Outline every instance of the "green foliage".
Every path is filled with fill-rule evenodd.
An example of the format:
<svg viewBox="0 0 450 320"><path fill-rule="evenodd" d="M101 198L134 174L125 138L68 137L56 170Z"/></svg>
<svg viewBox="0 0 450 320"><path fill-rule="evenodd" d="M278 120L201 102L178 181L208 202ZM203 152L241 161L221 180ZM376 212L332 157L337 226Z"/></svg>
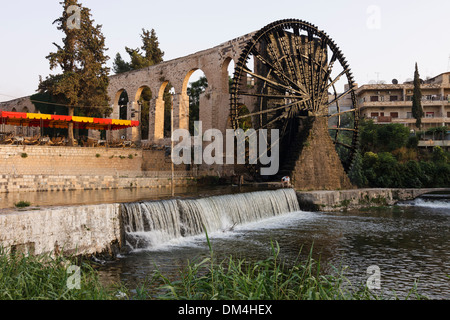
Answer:
<svg viewBox="0 0 450 320"><path fill-rule="evenodd" d="M397 188L421 188L444 187L450 187L450 164L447 156L440 148L436 148L432 155L438 159L434 161L424 161L410 160L404 163L398 162L396 158L390 153L385 152L377 154L370 152L365 153L362 163L362 173L367 180L366 186L374 187Z"/></svg>
<svg viewBox="0 0 450 320"><path fill-rule="evenodd" d="M433 148L432 157L433 161L437 163L444 163L449 161L448 155L440 146L436 146Z"/></svg>
<svg viewBox="0 0 450 320"><path fill-rule="evenodd" d="M142 30L141 38L142 42L142 47L134 49L127 47L125 49L130 58L130 63L123 60L120 54L121 53L117 53L113 64L113 71L117 74L133 70L136 70L155 65L163 61L164 54L159 47L159 42L155 30L153 29L150 31L143 29Z"/></svg>
<svg viewBox="0 0 450 320"><path fill-rule="evenodd" d="M208 86L208 82L206 77L202 76L197 81L190 83L187 89L187 93L190 99L189 102L189 129L192 135L194 133L194 122L199 121L199 117L200 95L205 92L205 91Z"/></svg>
<svg viewBox="0 0 450 320"><path fill-rule="evenodd" d="M47 95L47 99L68 107L68 115L74 115L74 108L81 108L84 115L101 117L110 114L112 110L109 105L109 99L107 91L109 83L109 68L105 66L109 58L106 54L105 38L101 30L101 25L95 25L91 17L90 9L83 7L75 0L66 0L62 3L63 7L63 13L61 17L54 21L58 30L64 33L62 46L55 43L56 51L51 53L46 57L49 61L51 70L61 70L61 73L48 75L45 80L41 79L38 88L40 94ZM70 28L67 22L70 17L66 10L72 5L81 6L80 28ZM68 134L70 144L73 140L73 125L69 124Z"/></svg>
<svg viewBox="0 0 450 320"><path fill-rule="evenodd" d="M18 208L23 208L28 207L32 204L30 202L26 201L20 201L16 203L15 202L15 207Z"/></svg>
<svg viewBox="0 0 450 320"><path fill-rule="evenodd" d="M408 128L400 124L377 125L371 120L363 120L360 124L360 152L362 156L361 160L356 156L354 167L350 169L349 176L352 182L360 187L401 188L450 187L450 154L439 147L434 147L432 153L417 148L419 140L419 135L410 136ZM437 128L431 131L442 135L445 128Z"/></svg>
<svg viewBox="0 0 450 320"><path fill-rule="evenodd" d="M116 299L116 289L110 288L106 288L100 284L97 273L89 263L81 262L79 265L81 269L80 289L68 289L68 278L71 274L67 272L67 267L73 264L77 263L74 258L66 258L59 256L55 258L48 255L40 255L36 256L21 254L17 252L12 253L0 248L0 300L109 300Z"/></svg>
<svg viewBox="0 0 450 320"><path fill-rule="evenodd" d="M118 74L130 71L132 70L130 64L123 60L123 59L120 54L121 53L117 53L113 63L113 70L115 74Z"/></svg>
<svg viewBox="0 0 450 320"><path fill-rule="evenodd" d="M376 152L391 152L404 146L407 145L410 134L408 128L400 124L395 123L395 124L378 125L374 123L372 119L368 120L362 120L360 123L360 140L362 154L369 151Z"/></svg>
<svg viewBox="0 0 450 320"><path fill-rule="evenodd" d="M363 172L363 164L362 157L359 151L355 154L355 158L352 166L349 173L349 177L352 183L357 186L362 187L366 185L368 181Z"/></svg>
<svg viewBox="0 0 450 320"><path fill-rule="evenodd" d="M53 96L56 100L61 99L70 106L78 107L82 107L86 109L85 113L95 115L101 115L110 112L108 104L108 97L107 90L109 82L108 74L110 69L105 66L109 58L105 53L106 49L105 44L105 38L101 30L101 25L94 25L94 21L91 17L90 9L82 7L81 12L81 27L70 29L67 25L67 20L69 17L66 11L70 5L79 5L76 0L67 0L62 2L64 11L62 16L54 22L57 26L57 29L64 33L63 46L56 44L57 52L52 52L46 57L49 61L51 70L61 69L63 73L55 75L50 75L43 81L39 85L39 93L45 93L46 92Z"/></svg>
<svg viewBox="0 0 450 320"><path fill-rule="evenodd" d="M418 135L414 135L409 137L407 143L406 142L406 147L410 149L415 149L419 146L418 145L420 139Z"/></svg>
<svg viewBox="0 0 450 320"><path fill-rule="evenodd" d="M449 127L445 126L439 126L441 127L436 127L427 129L425 133L427 134L431 134L433 135L433 139L440 140L445 140L445 136L448 131L449 131Z"/></svg>

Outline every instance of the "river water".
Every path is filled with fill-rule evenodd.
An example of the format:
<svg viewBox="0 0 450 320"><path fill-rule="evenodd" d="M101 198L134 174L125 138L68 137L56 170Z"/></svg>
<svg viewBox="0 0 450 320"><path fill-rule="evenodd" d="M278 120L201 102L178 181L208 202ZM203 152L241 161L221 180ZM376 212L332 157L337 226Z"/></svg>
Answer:
<svg viewBox="0 0 450 320"><path fill-rule="evenodd" d="M304 258L313 247L313 257L320 260L322 270L331 272L333 266L339 268L346 266L345 275L356 288L376 277L374 292L385 298L405 298L416 283L418 293L426 296L431 299L450 299L450 198L437 198L420 198L410 202L399 203L397 206L338 213L320 212L305 212L300 210L264 217L259 220L236 224L222 229L218 228L209 233L214 253L219 258L229 256L251 260L265 259L271 255L271 242L277 242L280 247L280 257L288 262L293 261L299 256ZM189 262L209 255L205 234L199 234L172 238L141 247L136 247L131 253L121 256L117 261L109 262L99 270L103 282L122 281L132 287L151 276L156 268L169 277L175 277L180 269Z"/></svg>

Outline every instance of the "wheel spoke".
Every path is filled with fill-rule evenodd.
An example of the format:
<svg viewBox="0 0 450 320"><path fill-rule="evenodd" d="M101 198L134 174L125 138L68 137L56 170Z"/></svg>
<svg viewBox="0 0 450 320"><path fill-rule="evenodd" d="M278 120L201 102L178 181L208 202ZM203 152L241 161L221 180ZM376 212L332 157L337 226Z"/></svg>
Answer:
<svg viewBox="0 0 450 320"><path fill-rule="evenodd" d="M348 131L357 132L357 129L349 128L329 128L329 130L345 131Z"/></svg>
<svg viewBox="0 0 450 320"><path fill-rule="evenodd" d="M305 99L303 100L302 100L287 104L288 105L283 105L278 107L267 109L260 111L240 116L238 116L234 119L238 120L246 118L252 116L268 113L279 110L291 107L307 101L310 99Z"/></svg>
<svg viewBox="0 0 450 320"><path fill-rule="evenodd" d="M238 92L239 95L247 96L251 96L264 98L271 99L297 99L301 98L301 96L291 95L280 95L270 94L252 93L242 92ZM310 99L304 99L305 101Z"/></svg>
<svg viewBox="0 0 450 320"><path fill-rule="evenodd" d="M306 96L305 94L299 91L292 88L276 82L266 78L262 76L257 74L246 68L243 68L243 71L259 79L264 81L269 85L276 89L280 90L281 89L289 91L292 91L299 94L301 96Z"/></svg>
<svg viewBox="0 0 450 320"><path fill-rule="evenodd" d="M349 89L340 95L330 102L328 103L328 107L329 106L334 103L338 101L344 97L346 96L353 91L353 88L351 88Z"/></svg>
<svg viewBox="0 0 450 320"><path fill-rule="evenodd" d="M352 108L354 109L351 109L337 113L329 115L329 118L342 115L348 113L357 111L356 110L356 108Z"/></svg>
<svg viewBox="0 0 450 320"><path fill-rule="evenodd" d="M271 68L277 76L281 77L282 79L286 81L291 85L292 85L297 88L305 94L307 93L306 89L301 86L298 82L295 82L288 77L284 72L284 70L281 70L265 59L264 58L261 54L257 53L256 48L253 53L255 57L259 60L264 64Z"/></svg>

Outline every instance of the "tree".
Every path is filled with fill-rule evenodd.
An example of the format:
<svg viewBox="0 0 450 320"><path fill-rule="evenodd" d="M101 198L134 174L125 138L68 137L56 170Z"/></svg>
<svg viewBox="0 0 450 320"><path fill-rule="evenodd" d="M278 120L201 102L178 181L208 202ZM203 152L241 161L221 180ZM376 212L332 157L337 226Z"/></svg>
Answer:
<svg viewBox="0 0 450 320"><path fill-rule="evenodd" d="M102 25L95 25L91 17L90 9L84 7L75 0L66 0L60 3L64 8L62 16L52 23L57 25L57 29L63 32L65 36L62 47L54 42L57 50L46 57L49 61L51 70L61 69L62 73L55 75L49 75L44 81L40 81L38 92L42 94L47 93L51 96L53 101L67 105L69 116L74 116L76 107L79 115L103 116L112 113L108 103L109 99L107 94L109 69L105 65L109 58L105 53L105 38L101 31ZM73 27L69 25L71 14L67 12L70 6L77 6L80 10L80 22L79 27ZM73 124L69 122L68 136L69 144L73 146Z"/></svg>
<svg viewBox="0 0 450 320"><path fill-rule="evenodd" d="M412 100L412 114L413 116L416 120L416 127L419 128L421 127L421 119L423 118L424 114L422 107L421 101L422 99L422 95L420 85L421 87L421 80L419 75L417 63L416 63L415 67L414 82L414 90Z"/></svg>
<svg viewBox="0 0 450 320"><path fill-rule="evenodd" d="M132 70L130 64L123 60L120 54L121 53L117 53L113 63L113 70L115 74L118 74L130 71Z"/></svg>
<svg viewBox="0 0 450 320"><path fill-rule="evenodd" d="M125 46L125 49L128 54L130 58L130 62L124 61L118 52L114 61L113 68L114 72L117 74L129 71L136 70L155 65L163 61L164 52L159 48L159 42L154 29L150 31L143 28L141 36L142 44L140 48L133 49Z"/></svg>
<svg viewBox="0 0 450 320"><path fill-rule="evenodd" d="M190 97L189 104L189 129L192 135L194 133L194 122L199 120L199 113L200 95L205 92L205 91L208 86L208 82L206 77L202 76L196 81L191 83L187 89L187 93Z"/></svg>

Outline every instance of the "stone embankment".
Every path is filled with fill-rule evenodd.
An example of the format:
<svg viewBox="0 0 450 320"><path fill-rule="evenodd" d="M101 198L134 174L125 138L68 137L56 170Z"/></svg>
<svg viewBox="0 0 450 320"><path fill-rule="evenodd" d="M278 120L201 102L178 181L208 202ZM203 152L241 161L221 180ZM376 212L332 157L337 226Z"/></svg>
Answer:
<svg viewBox="0 0 450 320"><path fill-rule="evenodd" d="M13 252L22 253L39 254L48 253L91 254L108 253L112 254L120 248L123 237L120 210L120 204L101 204L99 205L92 205L61 207L33 208L26 210L6 210L0 214L0 246Z"/></svg>
<svg viewBox="0 0 450 320"><path fill-rule="evenodd" d="M323 191L297 191L297 195L300 206L302 210L313 211L342 211L374 206L383 206L393 205L399 201L403 201L412 200L422 195L433 192L450 192L450 188L436 188L432 189L363 189L345 190Z"/></svg>
<svg viewBox="0 0 450 320"><path fill-rule="evenodd" d="M90 255L97 255L103 253L110 255L116 254L123 244L124 233L120 210L120 204L111 204L89 205L78 206L30 208L22 211L17 209L3 210L0 214L0 246L16 252L28 252L34 254L65 252ZM314 211L340 211L370 206L391 205L402 200L410 200L427 193L438 191L446 191L450 193L450 189L361 189L357 190L297 192L299 203L302 210Z"/></svg>

